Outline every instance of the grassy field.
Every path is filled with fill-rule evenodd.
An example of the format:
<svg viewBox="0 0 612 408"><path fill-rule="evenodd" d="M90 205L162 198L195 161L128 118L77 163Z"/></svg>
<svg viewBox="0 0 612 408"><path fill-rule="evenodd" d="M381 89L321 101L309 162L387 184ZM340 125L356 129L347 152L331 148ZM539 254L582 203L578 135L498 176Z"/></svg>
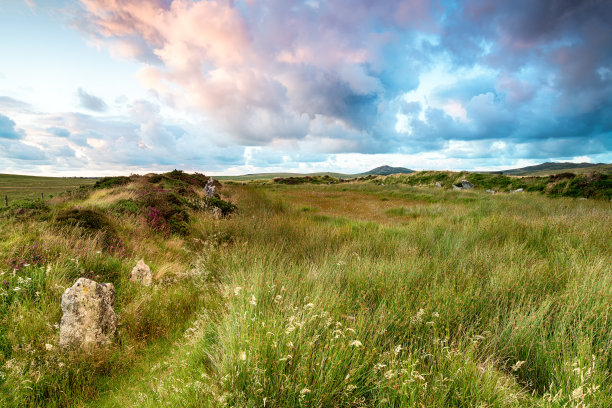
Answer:
<svg viewBox="0 0 612 408"><path fill-rule="evenodd" d="M157 228L139 213L143 190L167 193L172 186L188 189L175 177L156 182L142 177L59 201L27 218L7 211L0 220L0 272L4 280L0 303L0 406L170 407L612 407L612 228L612 204L607 200L552 198L536 193L490 195L482 191L456 191L400 184L354 183L328 185L231 185L223 187L221 197L238 205L238 212L219 220L196 206L188 210L187 229L165 230ZM61 293L79 277L88 273L116 286L120 326L115 344L93 353L64 352L57 348ZM77 207L105 214L120 248L104 246L104 230L85 234L81 227L61 225L62 212ZM129 282L129 272L140 257L152 266L155 285L149 289ZM18 254L30 264L15 271L10 262Z"/></svg>
<svg viewBox="0 0 612 408"><path fill-rule="evenodd" d="M46 177L28 176L5 174L0 174L0 205L4 205L4 201L5 194L8 198L9 204L15 200L40 198L40 194L44 193L45 197L49 197L49 195L56 195L65 191L78 189L82 185L93 185L96 180L85 178Z"/></svg>
<svg viewBox="0 0 612 408"><path fill-rule="evenodd" d="M599 165L582 168L575 168L550 171L552 170L543 170L532 172L525 174L525 176L547 176L553 174L557 174L567 172L578 174L588 174L594 172L605 174L612 174L612 164L602 164L604 165Z"/></svg>

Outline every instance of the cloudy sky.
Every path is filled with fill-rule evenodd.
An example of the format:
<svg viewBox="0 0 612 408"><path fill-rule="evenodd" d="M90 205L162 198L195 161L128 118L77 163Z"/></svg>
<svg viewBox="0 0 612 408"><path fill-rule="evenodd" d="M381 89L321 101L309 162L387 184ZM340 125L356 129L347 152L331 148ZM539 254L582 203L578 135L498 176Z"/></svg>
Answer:
<svg viewBox="0 0 612 408"><path fill-rule="evenodd" d="M177 168L209 174L237 174L267 171L331 171L358 172L384 164L420 169L501 169L549 161L612 162L612 2L608 0L475 0L453 1L400 0L85 0L79 1L0 0L0 172L60 175L99 175L136 173Z"/></svg>

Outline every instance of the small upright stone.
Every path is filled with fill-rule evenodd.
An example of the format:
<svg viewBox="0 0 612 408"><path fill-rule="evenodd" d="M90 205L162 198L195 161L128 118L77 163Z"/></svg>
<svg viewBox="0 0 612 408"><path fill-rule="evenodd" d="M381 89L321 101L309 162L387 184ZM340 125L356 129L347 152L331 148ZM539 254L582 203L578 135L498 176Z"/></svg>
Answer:
<svg viewBox="0 0 612 408"><path fill-rule="evenodd" d="M435 187L438 188L442 188L442 186L440 182L438 181L435 183Z"/></svg>
<svg viewBox="0 0 612 408"><path fill-rule="evenodd" d="M222 218L223 216L222 210L218 207L214 207L213 210L213 215L214 219L218 220Z"/></svg>
<svg viewBox="0 0 612 408"><path fill-rule="evenodd" d="M204 188L205 193L208 198L210 198L214 197L216 189L216 186L215 188L213 177L210 177L207 182Z"/></svg>
<svg viewBox="0 0 612 408"><path fill-rule="evenodd" d="M141 259L133 269L132 268L131 274L130 281L135 282L139 282L146 286L152 286L152 273L149 266Z"/></svg>
<svg viewBox="0 0 612 408"><path fill-rule="evenodd" d="M114 310L115 292L113 284L109 283L100 283L84 278L79 278L73 286L66 289L62 297L61 307L63 314L60 325L60 348L84 348L100 346L111 342L115 334L117 322L117 317Z"/></svg>
<svg viewBox="0 0 612 408"><path fill-rule="evenodd" d="M475 186L472 183L466 180L461 180L461 184L464 189L471 189Z"/></svg>

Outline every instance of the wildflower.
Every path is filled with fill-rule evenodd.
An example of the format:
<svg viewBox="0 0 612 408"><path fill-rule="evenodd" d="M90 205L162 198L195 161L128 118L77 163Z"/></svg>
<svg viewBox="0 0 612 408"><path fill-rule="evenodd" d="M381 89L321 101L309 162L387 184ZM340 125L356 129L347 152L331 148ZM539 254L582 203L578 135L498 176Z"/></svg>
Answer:
<svg viewBox="0 0 612 408"><path fill-rule="evenodd" d="M245 361L246 359L246 352L244 351L240 351L239 356L240 360Z"/></svg>
<svg viewBox="0 0 612 408"><path fill-rule="evenodd" d="M438 316L440 316L438 312L433 312L432 315L433 317L438 318L440 317Z"/></svg>
<svg viewBox="0 0 612 408"><path fill-rule="evenodd" d="M309 303L305 305L304 308L306 310L312 309L314 306L314 304L313 303Z"/></svg>
<svg viewBox="0 0 612 408"><path fill-rule="evenodd" d="M394 349L394 353L396 356L400 353L402 349L402 345L401 344L397 346Z"/></svg>
<svg viewBox="0 0 612 408"><path fill-rule="evenodd" d="M21 290L21 288L17 286L13 289L16 293L17 292L20 290Z"/></svg>
<svg viewBox="0 0 612 408"><path fill-rule="evenodd" d="M45 348L47 351L51 351L54 348L52 344L47 344L49 343L45 344Z"/></svg>
<svg viewBox="0 0 612 408"><path fill-rule="evenodd" d="M311 393L311 390L307 388L303 388L300 392L301 395L303 395Z"/></svg>
<svg viewBox="0 0 612 408"><path fill-rule="evenodd" d="M282 296L281 295L277 295L275 298L274 302L277 303L281 302L282 298Z"/></svg>
<svg viewBox="0 0 612 408"><path fill-rule="evenodd" d="M350 344L350 346L355 347L361 347L363 346L362 342L361 342L358 340L353 340Z"/></svg>
<svg viewBox="0 0 612 408"><path fill-rule="evenodd" d="M249 302L249 303L254 306L258 305L257 304L256 297L253 295L252 294Z"/></svg>
<svg viewBox="0 0 612 408"><path fill-rule="evenodd" d="M241 290L242 290L242 287L238 286L234 288L234 292L235 296L238 296L239 295Z"/></svg>

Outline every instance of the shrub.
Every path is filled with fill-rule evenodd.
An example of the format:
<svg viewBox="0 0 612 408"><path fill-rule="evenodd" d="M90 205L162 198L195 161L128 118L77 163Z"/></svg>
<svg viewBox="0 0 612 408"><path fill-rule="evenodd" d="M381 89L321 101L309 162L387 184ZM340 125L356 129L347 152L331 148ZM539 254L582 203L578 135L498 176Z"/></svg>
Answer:
<svg viewBox="0 0 612 408"><path fill-rule="evenodd" d="M98 189L111 188L117 186L126 185L131 181L130 177L122 176L116 177L105 177L97 181L96 182L93 187L94 189Z"/></svg>

